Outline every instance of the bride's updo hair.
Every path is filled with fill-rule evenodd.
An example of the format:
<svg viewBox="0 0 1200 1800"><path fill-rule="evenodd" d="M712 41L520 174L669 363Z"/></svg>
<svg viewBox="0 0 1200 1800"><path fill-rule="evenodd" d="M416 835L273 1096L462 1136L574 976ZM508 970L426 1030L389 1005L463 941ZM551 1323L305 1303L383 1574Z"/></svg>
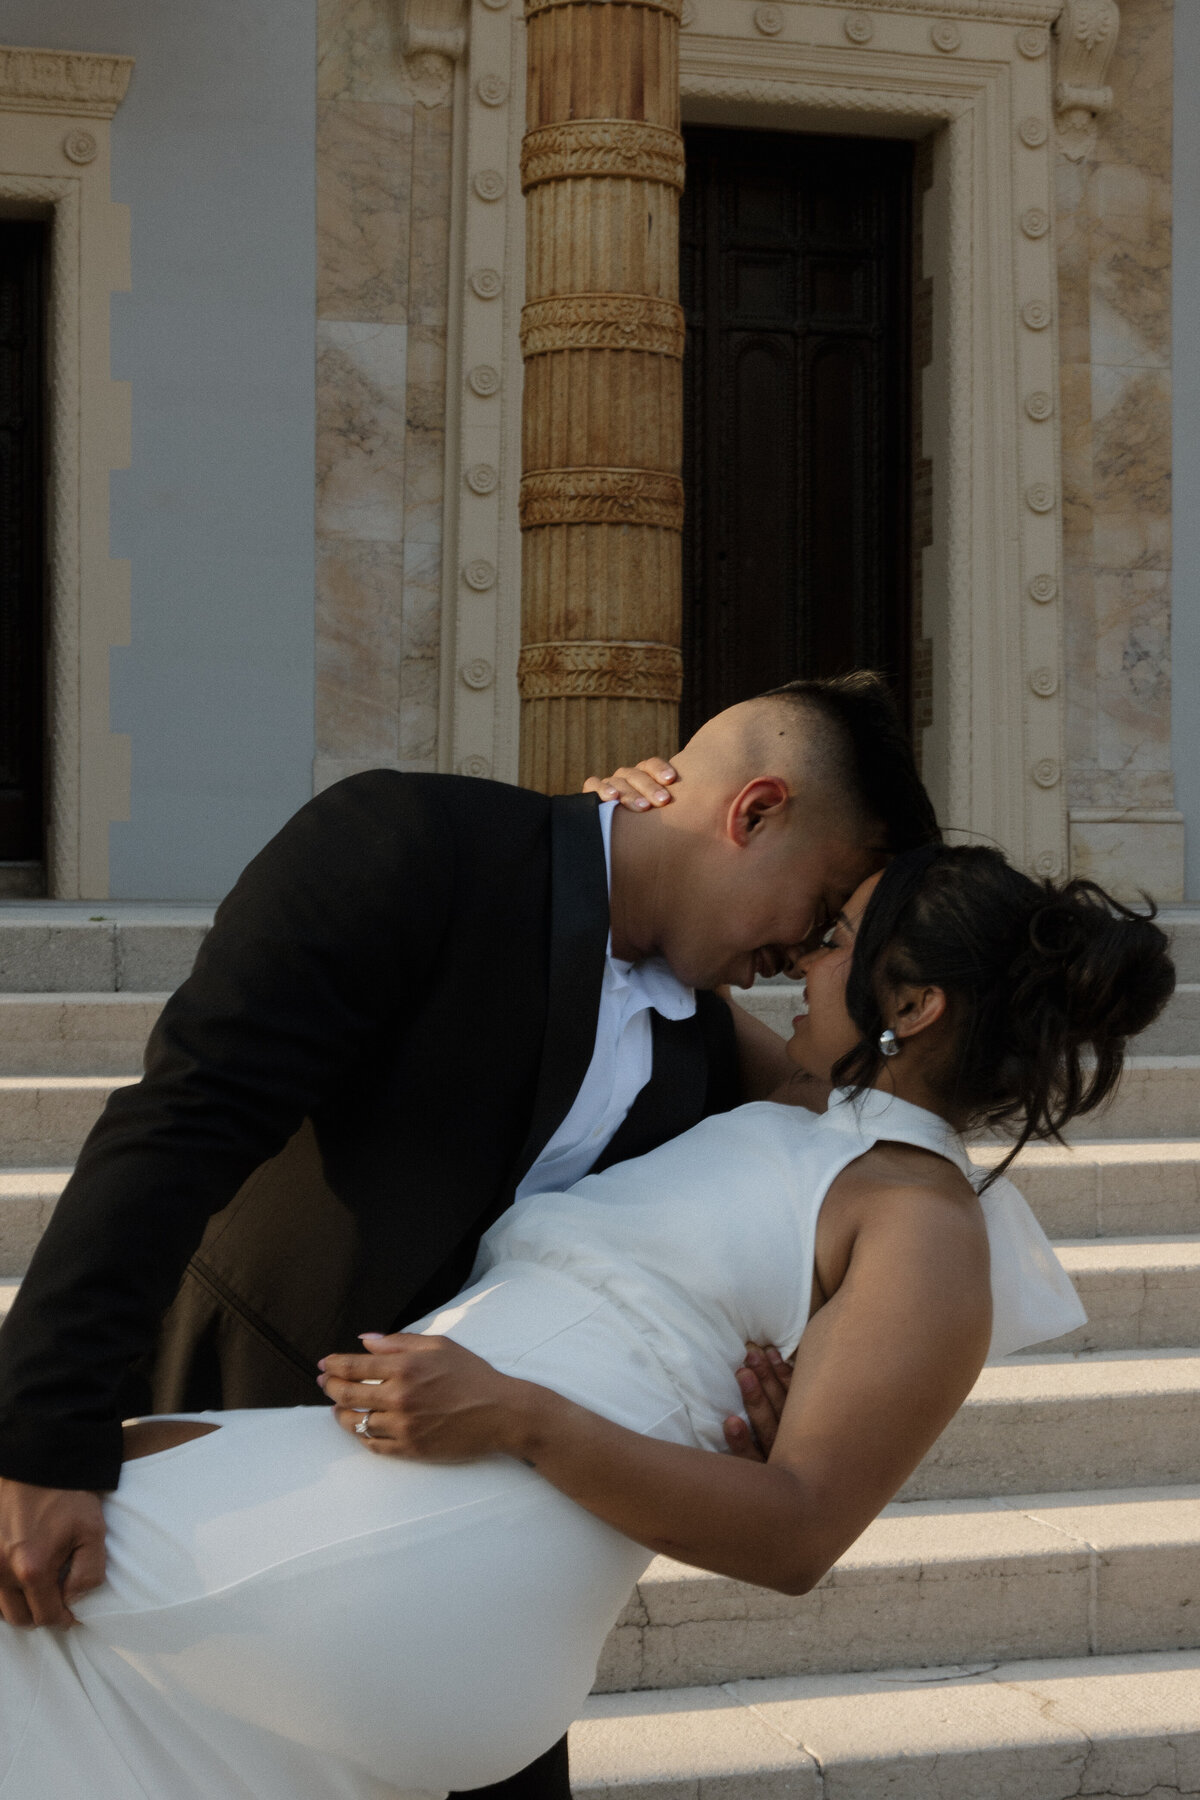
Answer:
<svg viewBox="0 0 1200 1800"><path fill-rule="evenodd" d="M1029 878L991 848L932 845L896 857L881 875L858 929L846 991L847 1008L862 1040L832 1071L835 1084L861 1090L874 1082L883 1060L878 1047L888 990L903 984L943 988L957 1029L941 1086L946 1107L970 1127L1006 1128L1017 1140L999 1173L1031 1138L1055 1139L1071 1119L1096 1107L1111 1094L1120 1076L1127 1041L1155 1020L1173 991L1175 974L1165 934L1153 921L1154 906L1140 912L1120 903L1090 880L1074 879L1060 886Z"/></svg>

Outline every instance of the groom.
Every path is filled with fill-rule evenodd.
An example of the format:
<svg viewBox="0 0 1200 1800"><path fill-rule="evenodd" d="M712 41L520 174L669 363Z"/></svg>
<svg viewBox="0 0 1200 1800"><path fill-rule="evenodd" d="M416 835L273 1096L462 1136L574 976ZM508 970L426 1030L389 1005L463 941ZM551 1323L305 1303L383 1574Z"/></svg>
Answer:
<svg viewBox="0 0 1200 1800"><path fill-rule="evenodd" d="M219 910L192 975L167 1004L148 1044L145 1079L114 1094L88 1140L0 1336L0 1612L9 1625L68 1623L70 1602L103 1579L102 1494L120 1479L121 1418L133 1412L320 1403L315 1362L365 1329L389 1330L443 1302L466 1280L481 1233L517 1196L567 1186L593 1168L640 1153L762 1087L763 1048L743 1014L741 1072L732 1012L711 989L778 971L883 857L937 835L932 811L882 684L862 676L798 684L717 715L680 751L671 805L644 813L599 806L593 794L554 799L480 780L377 772L350 778L308 803L252 862ZM514 1800L566 1800L563 1746L499 1789Z"/></svg>

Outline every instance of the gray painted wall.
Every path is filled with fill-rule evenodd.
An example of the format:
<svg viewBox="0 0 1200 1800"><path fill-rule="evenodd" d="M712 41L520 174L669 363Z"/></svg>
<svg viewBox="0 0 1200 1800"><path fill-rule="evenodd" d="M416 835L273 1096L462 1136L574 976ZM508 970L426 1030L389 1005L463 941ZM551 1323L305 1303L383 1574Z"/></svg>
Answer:
<svg viewBox="0 0 1200 1800"><path fill-rule="evenodd" d="M1172 607L1172 730L1176 801L1186 820L1186 897L1200 902L1200 114L1194 99L1194 75L1200 64L1200 4L1189 0L1174 8L1173 287L1173 552Z"/></svg>
<svg viewBox="0 0 1200 1800"><path fill-rule="evenodd" d="M248 858L312 792L314 626L315 0L0 0L0 42L131 54L138 59L129 91L113 122L113 198L131 206L133 293L113 298L113 376L132 382L133 461L112 485L112 554L132 561L132 642L112 657L112 728L132 735L132 819L110 829L113 897L206 899L222 894Z"/></svg>

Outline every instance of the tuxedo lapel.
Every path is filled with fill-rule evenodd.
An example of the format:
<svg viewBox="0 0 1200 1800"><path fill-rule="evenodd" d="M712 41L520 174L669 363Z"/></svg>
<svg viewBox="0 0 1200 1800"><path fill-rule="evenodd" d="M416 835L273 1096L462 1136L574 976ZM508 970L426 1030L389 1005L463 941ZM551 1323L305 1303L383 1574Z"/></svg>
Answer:
<svg viewBox="0 0 1200 1800"><path fill-rule="evenodd" d="M512 1193L564 1119L582 1083L593 1054L610 920L607 869L595 795L555 796L551 801L551 933L546 1027L530 1128L498 1211L511 1204Z"/></svg>
<svg viewBox="0 0 1200 1800"><path fill-rule="evenodd" d="M598 1171L622 1160L637 1156L690 1128L703 1114L707 1080L707 1059L703 1036L696 1017L678 1021L667 1020L657 1012L651 1012L653 1063L651 1078L637 1096L627 1116L594 1167Z"/></svg>

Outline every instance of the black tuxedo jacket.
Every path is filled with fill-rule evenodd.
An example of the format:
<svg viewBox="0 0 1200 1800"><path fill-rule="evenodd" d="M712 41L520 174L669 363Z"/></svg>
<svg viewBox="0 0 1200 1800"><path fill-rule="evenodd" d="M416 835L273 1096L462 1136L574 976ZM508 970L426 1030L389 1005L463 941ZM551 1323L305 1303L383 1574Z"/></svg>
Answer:
<svg viewBox="0 0 1200 1800"><path fill-rule="evenodd" d="M307 804L252 863L220 908L192 975L168 1003L148 1045L144 1080L116 1092L88 1140L0 1335L0 1474L49 1486L106 1489L118 1482L121 1417L137 1411L320 1403L315 1360L332 1349L358 1349L357 1332L395 1328L455 1293L469 1270L480 1235L512 1200L515 1187L569 1110L592 1055L608 929L606 869L594 796L554 798L479 780L376 772L349 778ZM701 994L696 1019L673 1024L654 1014L654 1073L601 1162L637 1155L738 1099L732 1021L720 999Z"/></svg>

